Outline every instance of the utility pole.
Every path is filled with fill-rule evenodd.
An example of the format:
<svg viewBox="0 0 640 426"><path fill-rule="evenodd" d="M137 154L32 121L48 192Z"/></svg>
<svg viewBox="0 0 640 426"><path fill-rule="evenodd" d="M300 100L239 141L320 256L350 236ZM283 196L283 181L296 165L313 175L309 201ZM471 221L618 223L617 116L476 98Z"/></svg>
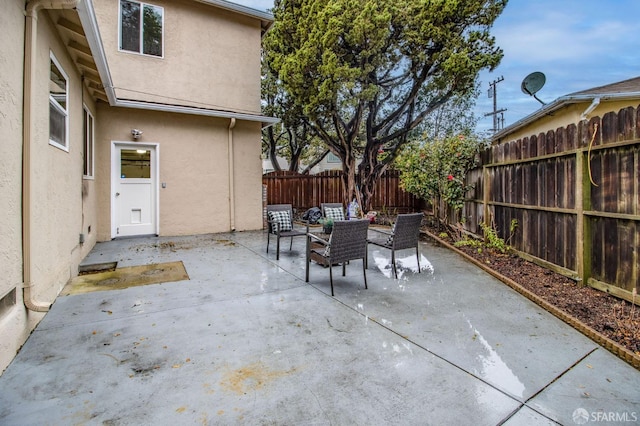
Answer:
<svg viewBox="0 0 640 426"><path fill-rule="evenodd" d="M493 116L493 126L492 131L496 132L502 128L504 124L504 117L503 113L508 109L503 108L498 110L497 107L497 83L501 82L505 79L502 75L501 77L495 80L489 84L490 87L488 93L488 97L493 99L493 112L484 114L484 116ZM502 118L498 117L498 114L501 114Z"/></svg>

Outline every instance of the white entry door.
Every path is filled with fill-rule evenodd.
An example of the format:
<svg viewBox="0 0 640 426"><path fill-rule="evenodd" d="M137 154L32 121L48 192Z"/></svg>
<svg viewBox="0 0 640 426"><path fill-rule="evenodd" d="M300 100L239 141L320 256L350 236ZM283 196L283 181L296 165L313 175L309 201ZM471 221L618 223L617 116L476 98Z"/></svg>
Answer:
<svg viewBox="0 0 640 426"><path fill-rule="evenodd" d="M112 238L127 236L157 234L157 186L158 174L156 145L128 144L114 143L112 153Z"/></svg>

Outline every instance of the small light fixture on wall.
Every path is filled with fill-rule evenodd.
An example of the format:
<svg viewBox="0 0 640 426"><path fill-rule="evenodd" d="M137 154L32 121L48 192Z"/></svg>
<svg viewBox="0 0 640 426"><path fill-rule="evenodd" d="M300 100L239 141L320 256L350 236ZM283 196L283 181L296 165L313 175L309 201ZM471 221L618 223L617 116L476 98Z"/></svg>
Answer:
<svg viewBox="0 0 640 426"><path fill-rule="evenodd" d="M131 132L133 139L136 140L140 138L143 132L141 130L137 129L132 129Z"/></svg>

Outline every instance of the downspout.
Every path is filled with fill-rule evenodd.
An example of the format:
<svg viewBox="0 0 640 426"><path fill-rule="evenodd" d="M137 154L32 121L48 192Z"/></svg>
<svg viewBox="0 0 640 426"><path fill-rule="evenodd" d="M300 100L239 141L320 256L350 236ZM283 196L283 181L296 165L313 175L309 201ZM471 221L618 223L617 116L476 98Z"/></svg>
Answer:
<svg viewBox="0 0 640 426"><path fill-rule="evenodd" d="M236 124L236 119L231 117L228 132L228 151L229 173L229 201L230 223L230 228L232 232L235 232L235 196L234 173L234 166L233 143L233 130Z"/></svg>
<svg viewBox="0 0 640 426"><path fill-rule="evenodd" d="M599 105L600 101L600 97L595 97L589 107L581 114L581 120L586 120L589 114Z"/></svg>
<svg viewBox="0 0 640 426"><path fill-rule="evenodd" d="M37 36L37 28L38 12L43 9L71 9L77 6L79 0L33 0L28 3L26 8L25 35L24 74L23 122L22 207L22 223L23 291L23 303L28 310L38 312L47 312L51 305L33 300L31 275L32 271L31 246L32 235L31 230L32 197L31 184L31 146L33 142L32 137L34 133L34 119L33 121L35 98L33 86L36 80Z"/></svg>

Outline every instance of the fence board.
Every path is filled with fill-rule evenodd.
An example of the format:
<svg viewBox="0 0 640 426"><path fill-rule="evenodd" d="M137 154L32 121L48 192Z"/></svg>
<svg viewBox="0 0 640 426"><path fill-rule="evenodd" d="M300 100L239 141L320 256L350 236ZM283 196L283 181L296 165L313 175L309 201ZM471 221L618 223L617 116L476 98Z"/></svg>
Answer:
<svg viewBox="0 0 640 426"><path fill-rule="evenodd" d="M627 107L618 111L565 127L492 146L480 154L481 164L467 176L467 180L478 186L467 193L462 214L466 230L480 235L484 212L487 207L502 239L509 238L509 228L512 218L519 222L518 232L510 239L513 247L538 259L557 265L586 283L596 279L598 288L616 288L624 291L615 293L629 299L631 290L640 288L640 108ZM484 200L484 184L488 189L488 200ZM578 259L586 260L578 271ZM583 194L584 199L578 199L576 194ZM587 164L585 170L577 165ZM577 241L583 234L585 241Z"/></svg>
<svg viewBox="0 0 640 426"><path fill-rule="evenodd" d="M279 204L283 203L290 204L299 212L321 204L331 202L344 203L343 190L342 171L327 171L314 175L303 175L295 172L279 171L263 175L262 182L266 189L266 204ZM424 202L418 198L406 192L400 188L400 173L396 171L389 171L384 173L376 185L372 203L372 210L385 210L400 213L418 211L424 207Z"/></svg>

